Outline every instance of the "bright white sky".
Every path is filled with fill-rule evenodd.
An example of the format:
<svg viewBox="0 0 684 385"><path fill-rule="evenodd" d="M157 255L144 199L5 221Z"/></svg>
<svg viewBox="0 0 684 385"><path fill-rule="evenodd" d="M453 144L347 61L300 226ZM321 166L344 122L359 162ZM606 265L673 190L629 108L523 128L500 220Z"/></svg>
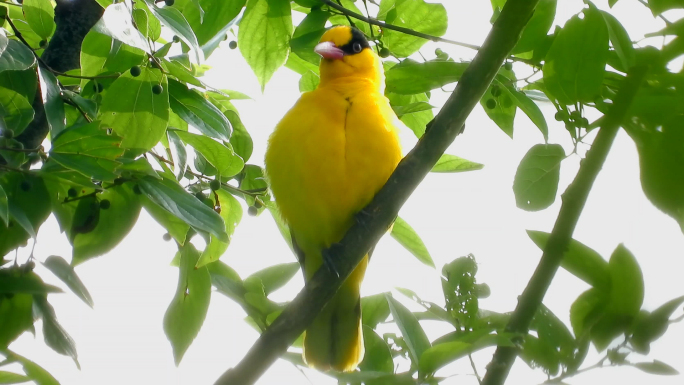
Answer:
<svg viewBox="0 0 684 385"><path fill-rule="evenodd" d="M95 300L94 311L70 293L49 296L61 323L76 341L82 370L77 370L70 358L58 355L44 345L40 323L36 324L37 338L26 332L10 348L46 367L63 385L94 384L210 384L226 369L236 364L259 335L245 323L242 309L223 295L215 293L204 326L178 368L174 366L171 347L162 330L162 319L176 288L178 269L168 266L175 252L174 243L162 241L164 230L143 211L135 228L119 246L109 254L83 264L76 269ZM526 116L518 110L514 142L495 126L478 106L468 120L465 134L459 137L448 152L486 165L482 171L460 174L430 174L399 213L421 235L438 267L437 272L419 262L387 235L379 242L362 289L363 296L405 286L417 292L423 299L444 303L438 276L442 264L472 252L479 263L478 281L490 285L492 296L479 302L482 308L503 312L512 310L542 253L526 236L525 229L550 231L560 207L559 201L543 212L529 213L516 208L511 186L517 165L531 145L544 142L542 136ZM627 135L621 132L598 179L575 232L575 237L608 258L619 242L624 242L641 263L646 285L644 308L650 311L669 299L684 294L681 276L684 258L684 236L675 222L648 203L640 188L636 147ZM208 84L245 92L255 99L236 103L256 146L250 163L262 164L266 140L276 123L298 98L298 76L284 67L277 72L262 95L256 79L237 50L228 50L226 42L208 61L215 68L206 75ZM256 218L245 215L223 259L244 277L268 265L295 261L267 212ZM445 38L481 45L490 27L491 6L488 0L474 1L444 1L449 13L449 29ZM640 383L681 384L681 376L667 377L647 375L633 368L605 368L568 379L571 384ZM569 326L569 306L588 285L560 270L543 302ZM621 0L613 10L635 41L664 25L635 0ZM300 371L286 361L278 361L262 378L259 384L336 384L335 380L311 370ZM642 361L663 360L684 373L684 360L679 341L684 340L684 325L676 324L667 331L666 338L652 345L651 355ZM70 259L71 249L64 235L60 234L54 217L42 226L34 255L41 261L54 254ZM509 378L508 384L538 384L546 379L541 371L532 371L519 359ZM467 359L441 370L440 375L457 375L444 383L477 384ZM550 126L550 143L559 143L571 151L571 141L562 124L554 121L552 105L541 106ZM576 173L580 159L575 156L563 162L559 193L564 190ZM580 0L559 1L557 23L561 25L583 6ZM272 297L276 300L290 300L303 286L300 275ZM445 323L423 322L430 340L450 331ZM471 59L475 52L443 44L438 46L456 58ZM494 348L473 355L479 371L483 375ZM440 107L449 95L436 90L430 103ZM60 282L38 264L38 273L53 285ZM594 364L599 357L592 348L585 363ZM427 44L422 51L431 58L436 44ZM395 297L414 310L419 308L395 292ZM412 146L412 133L406 132L406 148ZM607 9L607 1L597 1L599 8ZM652 39L645 42L660 45L663 39Z"/></svg>

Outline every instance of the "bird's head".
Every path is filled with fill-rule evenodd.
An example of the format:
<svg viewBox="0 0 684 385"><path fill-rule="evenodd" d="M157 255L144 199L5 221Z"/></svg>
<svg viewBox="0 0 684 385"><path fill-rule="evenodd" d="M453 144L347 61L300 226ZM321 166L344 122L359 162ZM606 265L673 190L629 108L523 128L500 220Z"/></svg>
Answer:
<svg viewBox="0 0 684 385"><path fill-rule="evenodd" d="M324 33L319 43L313 50L322 57L320 65L321 85L339 78L361 78L371 80L380 87L384 85L382 68L379 58L372 50L364 34L356 28L347 26L335 26Z"/></svg>

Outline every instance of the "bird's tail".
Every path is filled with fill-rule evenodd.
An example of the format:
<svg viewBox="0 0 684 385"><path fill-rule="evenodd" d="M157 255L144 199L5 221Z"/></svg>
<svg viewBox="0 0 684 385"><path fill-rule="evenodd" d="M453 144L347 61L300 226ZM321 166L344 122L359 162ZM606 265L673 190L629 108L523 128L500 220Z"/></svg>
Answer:
<svg viewBox="0 0 684 385"><path fill-rule="evenodd" d="M353 371L362 360L364 355L364 347L362 334L360 292L360 287L368 261L367 255L343 284L335 295L306 331L304 339L304 359L308 365L320 370L325 371L332 369L339 371Z"/></svg>

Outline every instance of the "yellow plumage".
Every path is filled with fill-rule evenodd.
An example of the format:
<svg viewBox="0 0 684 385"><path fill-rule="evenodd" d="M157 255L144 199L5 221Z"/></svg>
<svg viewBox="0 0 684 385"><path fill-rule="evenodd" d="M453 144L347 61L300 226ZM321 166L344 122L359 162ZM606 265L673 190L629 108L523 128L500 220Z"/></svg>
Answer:
<svg viewBox="0 0 684 385"><path fill-rule="evenodd" d="M395 125L398 120L383 94L384 80L381 63L360 32L345 26L331 28L324 34L317 50L323 57L320 65L321 83L315 91L305 93L279 123L271 137L265 159L266 170L273 194L283 217L289 225L295 242L304 254L303 268L306 279L310 279L323 262L321 251L341 239L353 222L353 216L365 206L385 183L402 157ZM368 261L367 255L306 332L304 343L304 358L308 364L321 370L352 371L364 357L360 312L360 287Z"/></svg>

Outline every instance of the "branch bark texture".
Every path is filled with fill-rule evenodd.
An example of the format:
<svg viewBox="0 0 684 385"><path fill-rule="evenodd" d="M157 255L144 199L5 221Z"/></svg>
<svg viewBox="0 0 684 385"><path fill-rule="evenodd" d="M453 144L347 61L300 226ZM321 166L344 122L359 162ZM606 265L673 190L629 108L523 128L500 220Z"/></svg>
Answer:
<svg viewBox="0 0 684 385"><path fill-rule="evenodd" d="M56 29L47 47L40 58L51 68L62 73L73 69L80 68L80 54L82 42L85 36L91 28L101 17L104 11L102 7L94 0L56 0L55 17ZM22 143L25 148L37 148L47 136L49 129L45 115L40 88L34 98L32 105L35 114L33 120L21 134L16 139Z"/></svg>
<svg viewBox="0 0 684 385"><path fill-rule="evenodd" d="M401 207L448 147L462 131L466 118L483 95L511 49L515 46L522 30L531 16L538 0L508 0L498 19L493 26L484 44L462 76L455 90L418 143L400 163L385 185L363 211L364 215L358 217L357 223L349 230L337 246L328 251L334 258L339 276L324 268L320 269L291 303L260 337L237 366L225 372L217 381L217 385L243 385L255 383L274 361L284 353L309 325L372 246L381 238L397 215Z"/></svg>
<svg viewBox="0 0 684 385"><path fill-rule="evenodd" d="M543 299L559 267L594 182L604 163L622 122L625 118L630 105L646 73L646 67L635 67L624 81L609 112L605 116L604 121L574 180L562 195L562 205L557 219L540 261L525 290L519 298L519 302L506 327L506 332L526 334L528 332L530 323ZM499 346L496 351L481 385L503 385L518 353L517 348Z"/></svg>

